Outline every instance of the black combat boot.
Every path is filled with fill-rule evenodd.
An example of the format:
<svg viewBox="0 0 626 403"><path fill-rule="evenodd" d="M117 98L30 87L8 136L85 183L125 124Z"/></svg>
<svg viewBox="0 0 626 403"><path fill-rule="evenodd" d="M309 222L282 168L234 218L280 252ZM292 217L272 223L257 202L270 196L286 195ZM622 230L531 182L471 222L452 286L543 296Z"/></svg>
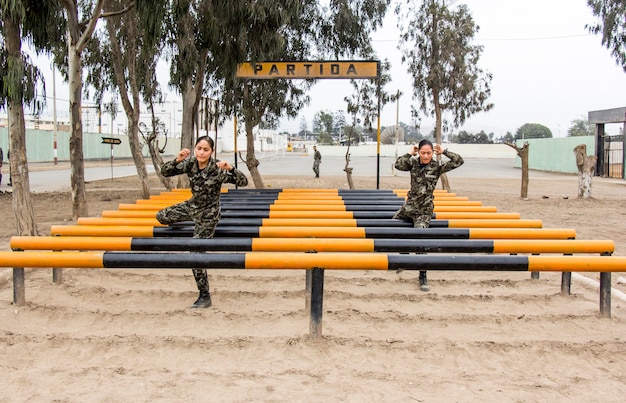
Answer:
<svg viewBox="0 0 626 403"><path fill-rule="evenodd" d="M192 308L207 308L211 306L212 304L210 294L208 291L200 291L198 299L197 299L191 307Z"/></svg>
<svg viewBox="0 0 626 403"><path fill-rule="evenodd" d="M419 278L420 290L425 292L429 291L429 288L427 280L427 276L426 271L420 271Z"/></svg>

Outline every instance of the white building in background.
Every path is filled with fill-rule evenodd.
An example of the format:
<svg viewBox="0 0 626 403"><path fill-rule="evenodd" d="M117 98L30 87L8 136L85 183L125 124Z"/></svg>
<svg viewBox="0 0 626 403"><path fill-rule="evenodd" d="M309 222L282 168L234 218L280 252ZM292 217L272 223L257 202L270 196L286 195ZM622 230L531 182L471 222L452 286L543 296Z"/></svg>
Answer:
<svg viewBox="0 0 626 403"><path fill-rule="evenodd" d="M217 140L216 149L217 153L234 152L235 150L245 152L247 149L247 139L244 127L237 125L237 143L235 148L235 141L234 125L233 121L227 121L217 129ZM279 133L275 130L263 129L253 128L254 142L254 147L255 151L269 153L277 153L286 151L289 139L287 134L283 133ZM215 130L204 131L200 130L200 135L208 135L215 140Z"/></svg>

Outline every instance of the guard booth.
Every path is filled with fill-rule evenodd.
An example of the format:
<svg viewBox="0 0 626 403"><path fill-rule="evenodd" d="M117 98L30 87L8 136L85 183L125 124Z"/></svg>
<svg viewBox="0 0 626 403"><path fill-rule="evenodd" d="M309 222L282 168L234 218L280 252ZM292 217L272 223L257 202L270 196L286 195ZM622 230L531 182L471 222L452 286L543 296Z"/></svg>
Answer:
<svg viewBox="0 0 626 403"><path fill-rule="evenodd" d="M588 123L595 125L595 140L596 146L595 155L598 156L595 171L595 175L605 177L626 179L626 156L624 153L626 142L624 134L626 127L626 107L594 111L588 112ZM605 129L605 124L616 124L622 123L621 134L611 136L606 134Z"/></svg>

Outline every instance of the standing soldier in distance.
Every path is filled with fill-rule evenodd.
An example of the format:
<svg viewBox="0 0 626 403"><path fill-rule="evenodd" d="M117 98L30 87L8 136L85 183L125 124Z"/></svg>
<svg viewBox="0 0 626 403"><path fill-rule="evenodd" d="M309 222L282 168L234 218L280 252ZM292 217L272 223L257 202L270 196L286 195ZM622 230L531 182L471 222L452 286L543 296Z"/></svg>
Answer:
<svg viewBox="0 0 626 403"><path fill-rule="evenodd" d="M394 215L393 219L400 219L413 222L415 228L428 228L434 209L434 191L439 178L442 174L458 167L464 163L463 158L459 155L442 148L439 144L433 145L429 140L423 139L417 146L413 146L410 152L401 156L396 160L395 168L401 171L410 171L411 186L404 204ZM420 271L419 279L421 291L429 291L426 271ZM442 154L451 159L440 165L432 156L437 154Z"/></svg>
<svg viewBox="0 0 626 403"><path fill-rule="evenodd" d="M214 145L213 139L207 136L198 137L194 150L195 156L189 157L192 152L188 149L182 149L176 158L162 165L161 173L167 177L186 173L189 177L192 195L190 199L159 211L156 216L157 220L163 224L171 224L176 222L194 220L194 238L212 238L221 215L220 204L221 187L223 183L231 183L241 186L246 186L248 181L245 175L228 162L216 160L212 156ZM192 270L199 292L199 297L190 308L207 308L211 306L211 301L208 278L206 269L193 268Z"/></svg>
<svg viewBox="0 0 626 403"><path fill-rule="evenodd" d="M321 161L321 155L320 151L318 151L316 146L313 146L314 154L314 159L313 170L315 174L315 178L319 178L319 168Z"/></svg>

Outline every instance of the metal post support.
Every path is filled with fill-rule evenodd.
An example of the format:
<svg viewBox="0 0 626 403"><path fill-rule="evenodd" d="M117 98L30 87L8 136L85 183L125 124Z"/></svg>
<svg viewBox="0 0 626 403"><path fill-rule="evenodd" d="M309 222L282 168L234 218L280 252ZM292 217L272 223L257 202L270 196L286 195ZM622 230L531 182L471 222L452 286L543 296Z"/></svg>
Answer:
<svg viewBox="0 0 626 403"><path fill-rule="evenodd" d="M52 273L53 275L53 283L59 285L63 283L63 269L59 268L54 268Z"/></svg>
<svg viewBox="0 0 626 403"><path fill-rule="evenodd" d="M611 272L600 272L600 313L601 317L610 318L611 316Z"/></svg>
<svg viewBox="0 0 626 403"><path fill-rule="evenodd" d="M312 279L311 286L311 299L310 322L310 331L309 338L312 340L320 340L322 336L322 324L323 302L324 269L318 268L313 268L311 275Z"/></svg>
<svg viewBox="0 0 626 403"><path fill-rule="evenodd" d="M25 281L24 268L13 268L13 301L16 306L25 306Z"/></svg>
<svg viewBox="0 0 626 403"><path fill-rule="evenodd" d="M309 270L305 270L306 274L305 279L305 312L310 312L311 306L311 294L312 278L311 271Z"/></svg>
<svg viewBox="0 0 626 403"><path fill-rule="evenodd" d="M532 272L531 275L531 279L535 280L539 280L540 276L540 272ZM531 254L534 255L539 255L537 254Z"/></svg>
<svg viewBox="0 0 626 403"><path fill-rule="evenodd" d="M561 285L561 295L571 295L571 272L562 272ZM564 256L572 256L572 254L564 254Z"/></svg>
<svg viewBox="0 0 626 403"><path fill-rule="evenodd" d="M600 272L600 313L601 317L610 318L611 316L611 272ZM602 253L601 256L611 256L613 253Z"/></svg>
<svg viewBox="0 0 626 403"><path fill-rule="evenodd" d="M561 295L571 295L571 283L572 273L570 272L562 272L561 289Z"/></svg>
<svg viewBox="0 0 626 403"><path fill-rule="evenodd" d="M63 275L63 269L59 268L53 268L52 271L53 283L59 285L63 283L63 278L62 273ZM58 252L62 252L62 250L58 250L60 251L55 251Z"/></svg>

